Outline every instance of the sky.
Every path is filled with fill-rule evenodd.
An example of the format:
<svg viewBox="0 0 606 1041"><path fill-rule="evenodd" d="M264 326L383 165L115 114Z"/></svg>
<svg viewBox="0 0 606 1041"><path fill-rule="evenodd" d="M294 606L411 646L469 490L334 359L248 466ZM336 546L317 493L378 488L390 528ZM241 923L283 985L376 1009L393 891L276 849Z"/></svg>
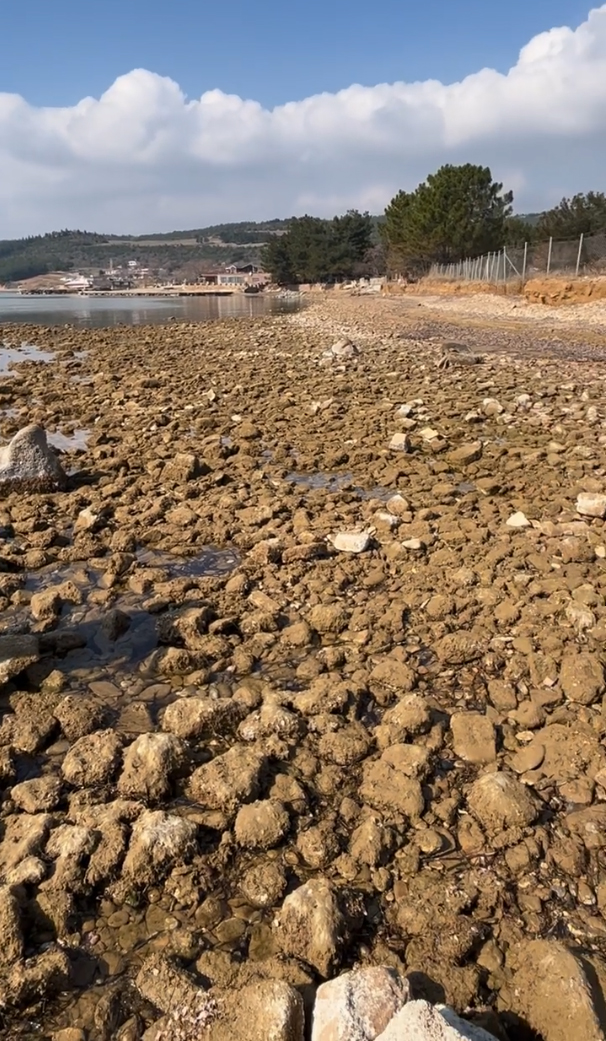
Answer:
<svg viewBox="0 0 606 1041"><path fill-rule="evenodd" d="M481 162L514 193L517 213L541 209L576 191L601 190L606 162L606 4L592 8L585 0L509 0L505 6L481 0L364 0L303 0L298 4L264 0L210 4L197 0L101 0L28 0L28 4L2 4L0 19L0 240L65 227L110 232L137 233L195 228L224 221L281 217L308 212L328 217L352 207L380 212L399 188L411 189L444 162Z"/></svg>

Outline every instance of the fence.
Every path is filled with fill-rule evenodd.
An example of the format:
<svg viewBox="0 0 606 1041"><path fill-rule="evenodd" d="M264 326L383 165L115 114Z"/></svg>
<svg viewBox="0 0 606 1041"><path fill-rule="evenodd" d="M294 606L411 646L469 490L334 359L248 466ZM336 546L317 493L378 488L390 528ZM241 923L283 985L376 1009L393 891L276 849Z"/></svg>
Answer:
<svg viewBox="0 0 606 1041"><path fill-rule="evenodd" d="M522 281L542 275L575 275L606 274L606 232L590 236L581 235L578 240L556 241L552 239L539 243L526 243L521 246L507 246L498 251L450 264L434 264L429 273L429 278L449 280L466 280L497 284L515 281Z"/></svg>

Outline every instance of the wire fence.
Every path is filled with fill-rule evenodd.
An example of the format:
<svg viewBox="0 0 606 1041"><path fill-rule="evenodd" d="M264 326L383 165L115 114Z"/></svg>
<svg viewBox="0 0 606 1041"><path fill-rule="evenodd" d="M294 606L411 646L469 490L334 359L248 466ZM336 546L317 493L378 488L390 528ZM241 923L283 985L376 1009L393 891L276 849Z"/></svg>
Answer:
<svg viewBox="0 0 606 1041"><path fill-rule="evenodd" d="M552 239L538 243L525 243L520 246L507 246L498 251L450 264L434 264L429 273L430 278L456 281L465 280L497 284L518 281L524 282L537 276L562 275L574 276L597 274L606 274L606 232L589 236L581 235L577 240L559 241Z"/></svg>

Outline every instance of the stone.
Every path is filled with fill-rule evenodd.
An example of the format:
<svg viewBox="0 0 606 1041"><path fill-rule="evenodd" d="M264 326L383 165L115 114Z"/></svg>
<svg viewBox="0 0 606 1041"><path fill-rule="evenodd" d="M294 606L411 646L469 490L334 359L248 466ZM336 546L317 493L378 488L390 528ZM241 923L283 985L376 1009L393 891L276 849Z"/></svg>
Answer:
<svg viewBox="0 0 606 1041"><path fill-rule="evenodd" d="M347 972L321 985L317 991L313 1011L311 1041L374 1041L409 998L409 989L407 981L400 978L391 968L372 967Z"/></svg>
<svg viewBox="0 0 606 1041"><path fill-rule="evenodd" d="M481 1027L462 1019L451 1009L444 1006L433 1006L423 1000L417 1000L406 1003L382 1033L376 1036L376 1041L495 1041L494 1036Z"/></svg>
<svg viewBox="0 0 606 1041"><path fill-rule="evenodd" d="M200 986L191 975L160 953L153 953L145 959L135 979L135 985L142 997L163 1012L169 1013L180 1007L189 1007L197 1001L202 991Z"/></svg>
<svg viewBox="0 0 606 1041"><path fill-rule="evenodd" d="M75 787L89 787L107 784L113 779L121 760L123 743L121 737L111 729L105 729L83 736L70 748L63 761L61 769L64 778Z"/></svg>
<svg viewBox="0 0 606 1041"><path fill-rule="evenodd" d="M343 338L333 344L331 348L324 353L323 357L326 358L340 360L349 360L358 356L360 352L358 347L348 338Z"/></svg>
<svg viewBox="0 0 606 1041"><path fill-rule="evenodd" d="M506 522L506 526L516 529L520 529L528 527L532 524L531 523L522 511L518 511L509 517Z"/></svg>
<svg viewBox="0 0 606 1041"><path fill-rule="evenodd" d="M21 924L21 915L19 903L12 889L4 884L0 889L0 933L2 940L0 947L0 972L4 972L23 957L24 941Z"/></svg>
<svg viewBox="0 0 606 1041"><path fill-rule="evenodd" d="M450 725L453 736L453 743L455 754L467 762L479 765L493 762L496 758L496 738L494 726L486 716L476 712L462 712L451 715Z"/></svg>
<svg viewBox="0 0 606 1041"><path fill-rule="evenodd" d="M23 811L31 814L53 810L60 804L62 789L61 779L52 775L46 775L41 777L22 782L14 786L11 791L12 801Z"/></svg>
<svg viewBox="0 0 606 1041"><path fill-rule="evenodd" d="M349 614L345 609L343 605L339 603L332 604L321 604L314 607L311 611L309 617L309 623L313 630L320 634L338 633L344 630L347 626Z"/></svg>
<svg viewBox="0 0 606 1041"><path fill-rule="evenodd" d="M448 458L452 463L462 465L469 465L477 461L482 457L483 449L482 442L478 441L468 444L464 444L448 453Z"/></svg>
<svg viewBox="0 0 606 1041"><path fill-rule="evenodd" d="M147 733L139 736L125 752L123 769L118 782L118 791L125 796L144 799L151 802L157 802L171 793L173 780L182 772L187 761L187 753L185 744L172 734L158 733Z"/></svg>
<svg viewBox="0 0 606 1041"><path fill-rule="evenodd" d="M372 540L371 532L366 530L357 532L353 531L345 532L340 532L334 535L328 536L335 549L341 552L352 553L356 554L364 552L370 547Z"/></svg>
<svg viewBox="0 0 606 1041"><path fill-rule="evenodd" d="M7 974L0 976L0 1007L5 1008L16 1007L42 1001L68 988L70 977L70 961L65 951L54 946L23 962L16 962Z"/></svg>
<svg viewBox="0 0 606 1041"><path fill-rule="evenodd" d="M402 814L410 820L417 820L423 812L424 802L421 785L417 777L424 772L421 763L427 762L427 751L417 746L401 744L396 744L387 748L378 760L364 763L360 795L367 804L378 810L385 810ZM411 763L411 756L421 754L420 763Z"/></svg>
<svg viewBox="0 0 606 1041"><path fill-rule="evenodd" d="M289 816L283 804L277 800L269 799L251 803L242 807L237 814L234 827L236 840L239 845L247 849L256 849L267 850L279 844L289 830L290 824Z"/></svg>
<svg viewBox="0 0 606 1041"><path fill-rule="evenodd" d="M567 651L563 657L560 669L560 682L563 692L569 700L584 705L591 705L604 691L606 687L604 672L604 666L596 654L588 651Z"/></svg>
<svg viewBox="0 0 606 1041"><path fill-rule="evenodd" d="M0 448L0 489L6 493L14 491L40 492L50 492L64 489L67 485L67 477L54 451L48 444L45 429L33 423L19 431L7 445Z"/></svg>
<svg viewBox="0 0 606 1041"><path fill-rule="evenodd" d="M181 1003L143 1035L143 1041L227 1041L304 1041L304 1007L301 995L285 980L257 978L254 982L227 990L216 985L208 995L201 990L187 1003Z"/></svg>
<svg viewBox="0 0 606 1041"><path fill-rule="evenodd" d="M220 810L233 816L241 804L251 800L257 794L260 776L265 760L258 752L241 745L234 745L228 751L196 769L192 774L188 783L189 796L208 809Z"/></svg>
<svg viewBox="0 0 606 1041"><path fill-rule="evenodd" d="M395 433L391 439L389 447L392 451L409 453L411 449L411 442L408 434L399 432L400 433Z"/></svg>
<svg viewBox="0 0 606 1041"><path fill-rule="evenodd" d="M62 606L62 599L57 589L52 587L33 594L30 603L30 609L33 617L36 621L47 620L54 620L60 615Z"/></svg>
<svg viewBox="0 0 606 1041"><path fill-rule="evenodd" d="M328 977L335 963L342 939L344 926L334 889L329 881L323 878L315 878L296 889L285 899L274 926L277 943L285 954L299 959L311 966L324 978Z"/></svg>
<svg viewBox="0 0 606 1041"><path fill-rule="evenodd" d="M197 847L197 827L195 823L159 810L145 810L133 824L130 843L123 867L123 876L117 888L117 894L128 893L133 885L143 888L154 883L176 864L184 862L193 855Z"/></svg>
<svg viewBox="0 0 606 1041"><path fill-rule="evenodd" d="M192 697L184 697L178 699L167 707L162 718L162 729L169 732L182 739L196 739L205 734L223 734L234 729L241 720L246 710L237 702L230 698Z"/></svg>
<svg viewBox="0 0 606 1041"><path fill-rule="evenodd" d="M539 802L524 785L511 775L504 772L484 774L473 783L468 796L468 805L472 812L488 832L493 834L507 828L525 827L535 821L539 812Z"/></svg>
<svg viewBox="0 0 606 1041"><path fill-rule="evenodd" d="M287 887L287 880L284 870L279 863L265 861L249 869L243 877L240 883L240 888L244 897L254 908L266 909L275 906L282 897Z"/></svg>
<svg viewBox="0 0 606 1041"><path fill-rule="evenodd" d="M606 987L606 964L597 955L567 946L559 941L538 939L524 943L516 953L517 964L510 993L515 1001L514 1011L525 1019L533 1030L546 1041L570 1041L573 1037L586 1041L603 1041L606 1030L606 1012L603 995Z"/></svg>
<svg viewBox="0 0 606 1041"><path fill-rule="evenodd" d="M580 493L577 498L576 505L576 510L580 515L595 518L602 519L606 519L606 495L602 494L584 493Z"/></svg>
<svg viewBox="0 0 606 1041"><path fill-rule="evenodd" d="M48 837L53 818L47 814L25 815L18 814L10 816L6 821L3 838L0 844L0 875L4 876L18 867L21 863L32 855L41 853Z"/></svg>
<svg viewBox="0 0 606 1041"><path fill-rule="evenodd" d="M0 683L8 682L12 678L18 675L30 666L36 663L40 657L39 639L34 635L0 635Z"/></svg>

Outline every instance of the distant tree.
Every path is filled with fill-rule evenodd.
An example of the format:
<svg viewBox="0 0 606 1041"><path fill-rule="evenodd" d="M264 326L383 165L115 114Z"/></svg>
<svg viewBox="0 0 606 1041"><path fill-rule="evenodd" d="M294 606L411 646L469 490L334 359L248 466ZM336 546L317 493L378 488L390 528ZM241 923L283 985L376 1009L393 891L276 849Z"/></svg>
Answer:
<svg viewBox="0 0 606 1041"><path fill-rule="evenodd" d="M348 279L367 273L366 259L372 247L374 227L371 215L352 210L330 221L306 215L291 220L286 234L273 236L262 252L262 264L276 282L289 283L323 282Z"/></svg>
<svg viewBox="0 0 606 1041"><path fill-rule="evenodd" d="M354 210L350 210L343 216L334 218L330 230L331 243L330 274L336 279L345 279L364 275L366 271L366 261L373 244L373 222L371 216L367 213L362 214Z"/></svg>
<svg viewBox="0 0 606 1041"><path fill-rule="evenodd" d="M447 164L431 175L411 193L400 191L387 207L380 231L389 250L392 265L395 259L403 266L413 269L427 269L433 262L450 263L472 256L476 256L503 245L505 220L511 215L512 192L503 192L503 184L493 181L490 168L468 164L457 166Z"/></svg>
<svg viewBox="0 0 606 1041"><path fill-rule="evenodd" d="M504 225L504 244L512 246L522 246L526 242L531 243L535 241L537 237L537 231L536 226L520 216L513 215L506 218Z"/></svg>
<svg viewBox="0 0 606 1041"><path fill-rule="evenodd" d="M537 228L537 234L539 238L572 239L579 238L580 234L590 235L606 230L606 195L601 192L590 192L586 194L578 194L570 198L563 198L557 206L541 215Z"/></svg>
<svg viewBox="0 0 606 1041"><path fill-rule="evenodd" d="M271 275L272 281L282 285L295 283L295 276L292 269L288 239L288 235L273 238L263 249L261 255L261 267Z"/></svg>

